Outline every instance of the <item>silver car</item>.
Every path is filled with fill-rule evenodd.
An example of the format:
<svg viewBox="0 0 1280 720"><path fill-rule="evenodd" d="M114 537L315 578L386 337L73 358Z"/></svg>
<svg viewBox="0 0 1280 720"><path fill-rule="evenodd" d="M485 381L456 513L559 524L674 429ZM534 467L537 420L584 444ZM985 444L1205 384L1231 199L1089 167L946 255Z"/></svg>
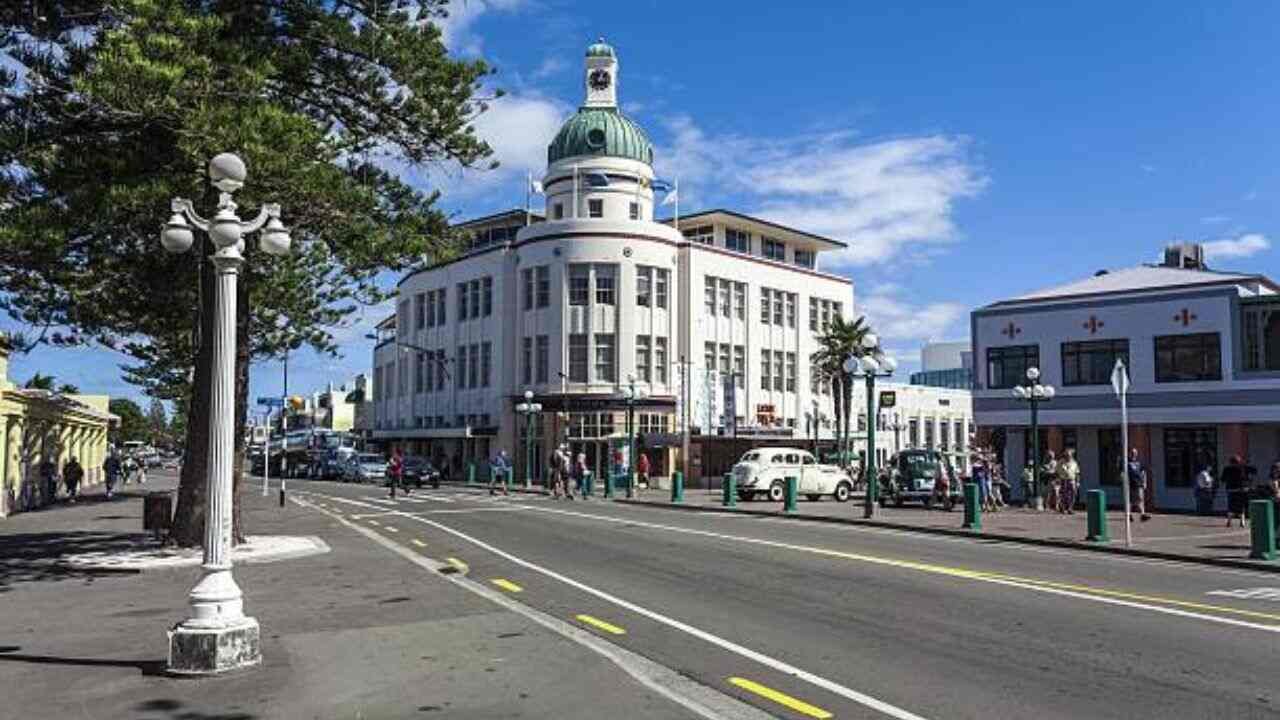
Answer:
<svg viewBox="0 0 1280 720"><path fill-rule="evenodd" d="M343 468L342 477L344 481L362 483L370 482L375 483L382 483L386 477L387 462L380 454L372 453L358 453L347 458Z"/></svg>

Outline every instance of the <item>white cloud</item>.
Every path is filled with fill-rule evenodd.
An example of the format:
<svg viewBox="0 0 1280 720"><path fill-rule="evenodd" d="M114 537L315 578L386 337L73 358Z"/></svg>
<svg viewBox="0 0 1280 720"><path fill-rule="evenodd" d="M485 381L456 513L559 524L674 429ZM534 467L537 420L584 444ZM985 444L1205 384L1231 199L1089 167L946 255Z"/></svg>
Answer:
<svg viewBox="0 0 1280 720"><path fill-rule="evenodd" d="M966 138L936 134L860 143L850 130L766 140L735 135L709 135L686 116L666 121L672 140L669 148L658 156L664 172L680 177L682 200L696 205L708 188L740 192L755 199L754 212L773 221L830 236L849 243L848 250L823 255L826 266L843 267L883 262L898 256L913 245L949 243L957 235L952 215L955 199L976 196L988 182L969 152Z"/></svg>
<svg viewBox="0 0 1280 720"><path fill-rule="evenodd" d="M531 77L536 80L541 80L560 73L568 67L567 62L560 56L553 55L545 58L539 66L533 72Z"/></svg>
<svg viewBox="0 0 1280 720"><path fill-rule="evenodd" d="M1226 238L1204 243L1204 248L1207 259L1211 260L1248 257L1267 250L1271 247L1270 242L1267 237L1259 233L1246 233L1234 238Z"/></svg>
<svg viewBox="0 0 1280 720"><path fill-rule="evenodd" d="M856 312L866 316L870 324L880 336L896 344L909 340L923 341L957 334L957 324L966 316L966 308L959 303L939 302L916 305L905 300L895 292L888 293L874 292L857 299Z"/></svg>
<svg viewBox="0 0 1280 720"><path fill-rule="evenodd" d="M441 31L443 44L451 51L467 55L480 55L483 49L482 39L471 31L471 27L480 16L488 12L511 12L525 4L525 0L455 0L444 7L447 13L446 17L433 19Z"/></svg>

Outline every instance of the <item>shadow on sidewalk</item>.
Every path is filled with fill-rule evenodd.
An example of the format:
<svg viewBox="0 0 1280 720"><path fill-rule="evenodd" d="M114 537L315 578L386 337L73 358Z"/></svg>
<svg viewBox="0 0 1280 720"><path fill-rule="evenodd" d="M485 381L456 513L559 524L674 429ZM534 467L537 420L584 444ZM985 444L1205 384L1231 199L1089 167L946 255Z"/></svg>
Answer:
<svg viewBox="0 0 1280 720"><path fill-rule="evenodd" d="M143 675L164 675L166 660L123 660L96 658L62 657L18 653L22 646L8 645L0 645L0 662L100 667L133 667L139 669Z"/></svg>
<svg viewBox="0 0 1280 720"><path fill-rule="evenodd" d="M149 542L145 534L116 532L75 530L38 533L24 533L0 535L0 593L9 592L16 583L42 582L83 579L91 583L95 577L140 574L138 569L111 569L78 567L64 561L66 557L88 552L110 552L136 548L140 543Z"/></svg>

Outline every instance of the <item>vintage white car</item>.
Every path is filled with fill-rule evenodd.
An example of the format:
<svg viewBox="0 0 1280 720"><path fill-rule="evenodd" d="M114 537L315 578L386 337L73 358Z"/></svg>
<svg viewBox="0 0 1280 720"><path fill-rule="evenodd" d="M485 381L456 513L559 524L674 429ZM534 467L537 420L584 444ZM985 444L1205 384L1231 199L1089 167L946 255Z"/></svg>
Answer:
<svg viewBox="0 0 1280 720"><path fill-rule="evenodd" d="M784 447L762 447L748 451L732 469L739 498L744 501L763 495L775 502L782 502L785 492L785 478L791 476L797 477L799 495L814 501L820 500L822 496L830 496L841 503L849 500L853 486L848 474L836 465L818 464L812 454L800 449Z"/></svg>

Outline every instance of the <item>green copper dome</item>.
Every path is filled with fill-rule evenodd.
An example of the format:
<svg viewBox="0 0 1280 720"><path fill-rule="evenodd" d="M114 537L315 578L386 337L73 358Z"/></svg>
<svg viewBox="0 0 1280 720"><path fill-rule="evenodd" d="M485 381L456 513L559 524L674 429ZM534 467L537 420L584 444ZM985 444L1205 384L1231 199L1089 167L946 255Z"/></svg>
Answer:
<svg viewBox="0 0 1280 720"><path fill-rule="evenodd" d="M615 57L615 52L613 47L604 42L602 37L596 42L588 47L586 53L586 57Z"/></svg>
<svg viewBox="0 0 1280 720"><path fill-rule="evenodd" d="M614 107L596 108L583 107L566 122L548 148L548 163L575 156L604 156L631 159L652 165L653 160L653 147L644 130Z"/></svg>

